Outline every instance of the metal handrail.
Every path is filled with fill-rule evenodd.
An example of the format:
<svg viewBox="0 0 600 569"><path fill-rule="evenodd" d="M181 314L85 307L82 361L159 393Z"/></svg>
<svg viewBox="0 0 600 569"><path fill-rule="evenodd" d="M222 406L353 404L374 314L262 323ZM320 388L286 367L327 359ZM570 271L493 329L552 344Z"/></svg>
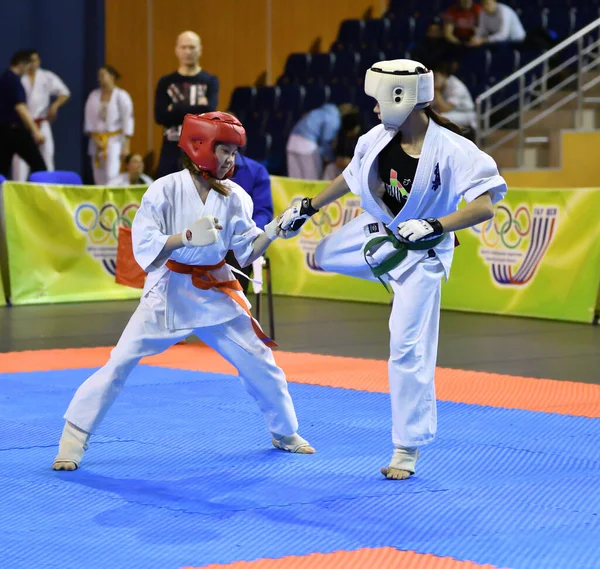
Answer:
<svg viewBox="0 0 600 569"><path fill-rule="evenodd" d="M580 116L584 103L596 102L593 97L584 97L585 93L600 82L600 76L585 83L583 74L600 65L600 32L596 36L588 37L592 32L600 30L600 17L559 44L484 92L476 98L477 124L477 143L487 151L494 150L518 136L517 162L519 167L523 167L525 144L533 140L525 137L525 130L538 123L561 107L577 98L577 110ZM548 100L566 86L575 82L573 90L534 117L527 120L526 113ZM568 57L557 66L550 69L549 60L572 45L577 45L577 53ZM519 126L490 145L484 144L491 135L516 120ZM515 82L519 82L514 93L507 93L500 102L493 103L492 96L498 93ZM551 78L561 79L549 89L547 84ZM492 115L498 119L491 125ZM570 73L570 68L576 66L576 70ZM530 73L539 68L537 74ZM565 78L565 72L569 73Z"/></svg>
<svg viewBox="0 0 600 569"><path fill-rule="evenodd" d="M600 28L600 17L598 19L584 27L573 35L520 69L512 74L477 97L477 100L487 98L508 85L516 79L534 69L541 63L543 63L569 46L585 36L590 32Z"/></svg>

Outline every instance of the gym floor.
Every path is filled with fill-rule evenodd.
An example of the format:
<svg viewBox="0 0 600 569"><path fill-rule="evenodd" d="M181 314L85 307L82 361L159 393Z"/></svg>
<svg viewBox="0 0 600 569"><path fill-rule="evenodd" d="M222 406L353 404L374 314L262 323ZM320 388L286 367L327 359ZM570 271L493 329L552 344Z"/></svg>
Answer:
<svg viewBox="0 0 600 569"><path fill-rule="evenodd" d="M575 381L600 384L600 326L533 319L443 311L441 319L438 366L519 376ZM274 299L275 336L282 350L383 360L387 359L389 335L387 323L390 307L383 305L284 297ZM114 346L138 301L121 301L79 304L46 305L0 308L0 352L64 348ZM268 333L267 318L262 318L263 326Z"/></svg>

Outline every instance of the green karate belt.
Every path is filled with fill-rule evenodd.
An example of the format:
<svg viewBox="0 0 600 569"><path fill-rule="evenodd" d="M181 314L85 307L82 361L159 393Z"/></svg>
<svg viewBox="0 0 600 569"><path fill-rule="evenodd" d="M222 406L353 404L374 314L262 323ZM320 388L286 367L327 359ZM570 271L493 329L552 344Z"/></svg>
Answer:
<svg viewBox="0 0 600 569"><path fill-rule="evenodd" d="M401 264L407 256L409 250L428 250L433 248L442 242L446 235L446 233L432 239L417 242L401 241L385 226L384 227L388 235L376 237L367 242L363 252L365 261L369 266L373 274L382 284L389 293L390 291L388 287L381 277ZM385 242L391 242L395 251L381 263L375 266L371 265L368 260L367 255Z"/></svg>

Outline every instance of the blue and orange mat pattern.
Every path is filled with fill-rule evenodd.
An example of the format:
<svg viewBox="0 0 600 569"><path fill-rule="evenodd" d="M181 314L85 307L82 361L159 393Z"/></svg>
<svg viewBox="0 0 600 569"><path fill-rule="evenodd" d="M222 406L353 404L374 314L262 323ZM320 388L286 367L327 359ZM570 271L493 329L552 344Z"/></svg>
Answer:
<svg viewBox="0 0 600 569"><path fill-rule="evenodd" d="M188 343L141 362L92 442L81 469L73 473L50 470L63 422L62 415L77 386L108 358L109 348L57 350L0 354L0 568L15 569L38 567L69 569L171 569L226 566L237 569L413 568L454 569L483 567L540 569L600 568L600 386L438 368L439 439L423 451L416 476L405 482L386 481L378 472L391 456L391 425L385 362L281 352L275 355L287 374L304 435L318 449L316 456L292 455L271 448L269 434L253 402L244 392L232 368L208 348Z"/></svg>

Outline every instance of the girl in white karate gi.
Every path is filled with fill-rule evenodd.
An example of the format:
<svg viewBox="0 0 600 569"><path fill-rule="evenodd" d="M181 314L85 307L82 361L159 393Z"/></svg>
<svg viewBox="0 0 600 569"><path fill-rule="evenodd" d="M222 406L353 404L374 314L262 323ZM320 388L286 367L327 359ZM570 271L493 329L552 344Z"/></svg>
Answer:
<svg viewBox="0 0 600 569"><path fill-rule="evenodd" d="M95 373L79 387L65 414L66 422L53 468L57 470L76 470L93 434L123 387L128 376L141 358L159 353L193 333L237 368L242 384L257 403L271 432L273 446L290 452L311 454L315 452L308 442L297 434L298 424L284 373L276 364L269 346L273 345L250 314L249 305L238 282L224 259L227 252L232 249L240 265L246 266L262 255L280 231L275 219L261 231L252 220L252 200L243 189L228 179L233 174L235 153L246 141L245 131L239 121L227 113L213 112L185 117L179 145L185 153L186 169L155 181L146 192L132 225L132 240L136 261L148 274L140 303L124 331L107 364Z"/></svg>
<svg viewBox="0 0 600 569"><path fill-rule="evenodd" d="M378 278L392 289L394 297L390 322L390 356L388 369L392 410L392 440L395 448L389 466L382 468L382 473L389 479L404 479L414 474L420 447L433 441L437 427L434 377L437 353L441 280L449 275L455 244L453 231L477 225L493 217L493 205L505 195L506 185L493 159L462 136L459 128L428 108L434 97L433 73L416 61L407 60L377 62L366 73L365 92L377 101L375 111L382 122L359 139L350 165L325 189L316 196L290 208L280 218L279 226L288 238L297 233L304 222L321 208L350 192L360 196L363 213L321 242L316 249L316 261L323 270L374 280ZM459 202L464 199L468 203L458 211Z"/></svg>
<svg viewBox="0 0 600 569"><path fill-rule="evenodd" d="M118 72L110 66L106 66L99 69L98 77L100 88L91 92L86 102L85 110L84 133L90 137L88 151L92 164L95 185L106 185L111 180L119 175L121 167L121 159L127 156L130 152L130 140L134 132L134 122L133 105L130 95L123 89L116 87L115 82L120 76Z"/></svg>

